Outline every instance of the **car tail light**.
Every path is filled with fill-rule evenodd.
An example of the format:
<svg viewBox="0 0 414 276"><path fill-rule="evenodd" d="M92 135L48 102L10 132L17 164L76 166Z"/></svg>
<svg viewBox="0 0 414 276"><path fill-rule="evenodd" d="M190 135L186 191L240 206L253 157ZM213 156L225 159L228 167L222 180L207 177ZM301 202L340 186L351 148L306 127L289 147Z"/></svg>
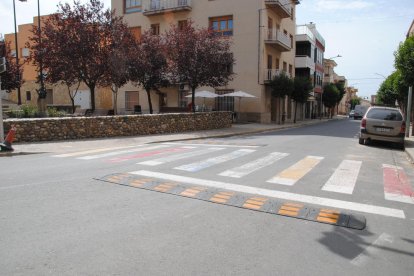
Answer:
<svg viewBox="0 0 414 276"><path fill-rule="evenodd" d="M405 121L403 121L401 127L400 133L404 133L405 135L406 126Z"/></svg>
<svg viewBox="0 0 414 276"><path fill-rule="evenodd" d="M366 119L364 119L366 118L362 119L361 124L361 128L365 129L366 127Z"/></svg>

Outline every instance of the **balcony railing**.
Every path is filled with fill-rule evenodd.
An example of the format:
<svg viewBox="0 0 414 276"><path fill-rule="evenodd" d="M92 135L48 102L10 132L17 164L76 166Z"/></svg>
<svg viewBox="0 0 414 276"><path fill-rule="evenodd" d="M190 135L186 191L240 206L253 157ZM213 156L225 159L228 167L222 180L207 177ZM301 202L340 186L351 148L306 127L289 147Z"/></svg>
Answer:
<svg viewBox="0 0 414 276"><path fill-rule="evenodd" d="M308 56L296 56L295 59L295 67L298 68L310 68L313 70L315 70L315 62Z"/></svg>
<svg viewBox="0 0 414 276"><path fill-rule="evenodd" d="M290 17L291 15L291 13L292 5L290 0L265 0L265 5L266 3L267 7L275 11L280 17L285 18Z"/></svg>
<svg viewBox="0 0 414 276"><path fill-rule="evenodd" d="M284 74L288 76L289 78L291 77L289 73L278 69L265 69L264 72L264 81L267 82L268 82L274 79L275 76L278 76L283 73Z"/></svg>
<svg viewBox="0 0 414 276"><path fill-rule="evenodd" d="M189 11L192 9L192 5L191 0L148 0L143 3L143 14L147 16L156 15L162 14L168 12Z"/></svg>
<svg viewBox="0 0 414 276"><path fill-rule="evenodd" d="M272 45L281 51L290 51L291 49L291 38L279 30L273 29L267 29L266 32L265 42Z"/></svg>

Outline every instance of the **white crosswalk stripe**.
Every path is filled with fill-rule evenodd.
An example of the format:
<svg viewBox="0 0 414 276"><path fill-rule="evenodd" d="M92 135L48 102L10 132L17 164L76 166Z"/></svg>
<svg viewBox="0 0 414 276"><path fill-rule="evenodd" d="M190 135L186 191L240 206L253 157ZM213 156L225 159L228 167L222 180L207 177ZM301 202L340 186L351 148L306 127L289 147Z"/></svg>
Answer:
<svg viewBox="0 0 414 276"><path fill-rule="evenodd" d="M176 167L175 169L180 170L192 172L196 172L209 167L222 163L241 157L251 153L255 151L256 150L244 149L240 149L227 154L216 157L211 158L202 161Z"/></svg>
<svg viewBox="0 0 414 276"><path fill-rule="evenodd" d="M348 194L352 194L354 189L361 166L362 162L361 161L347 160L343 160L342 162L329 179L322 188L322 190L327 191L342 193Z"/></svg>
<svg viewBox="0 0 414 276"><path fill-rule="evenodd" d="M156 159L145 161L136 164L144 165L153 166L155 166L166 163L180 160L192 157L194 157L222 150L225 148L207 148L209 149L204 149L193 152L189 152L181 154L178 154ZM196 147L191 147L194 148Z"/></svg>
<svg viewBox="0 0 414 276"><path fill-rule="evenodd" d="M77 159L85 160L89 160L102 158L114 156L118 155L125 154L133 153L142 151L155 149L164 148L168 147L169 146L162 145L158 145L156 146L144 147L142 146L138 148L129 149L129 150L116 151L102 154L79 157Z"/></svg>
<svg viewBox="0 0 414 276"><path fill-rule="evenodd" d="M288 153L287 153L274 152L262 158L253 161L241 166L234 168L230 170L226 170L218 175L232 177L236 178L240 178L260 169L270 165L279 160L289 155Z"/></svg>

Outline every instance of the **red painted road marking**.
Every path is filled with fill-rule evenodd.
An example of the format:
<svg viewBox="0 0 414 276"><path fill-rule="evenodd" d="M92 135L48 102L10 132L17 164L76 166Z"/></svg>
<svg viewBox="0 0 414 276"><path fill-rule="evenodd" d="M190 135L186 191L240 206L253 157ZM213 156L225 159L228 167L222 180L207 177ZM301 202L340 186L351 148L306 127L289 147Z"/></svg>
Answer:
<svg viewBox="0 0 414 276"><path fill-rule="evenodd" d="M160 150L149 152L132 155L124 156L107 160L110 162L120 162L132 159L136 159L141 158L148 157L160 154L171 152L181 152L187 150L188 150L188 148L184 148L180 147L181 148L173 148Z"/></svg>
<svg viewBox="0 0 414 276"><path fill-rule="evenodd" d="M383 164L383 171L384 191L385 199L389 200L402 202L407 203L414 204L414 194L411 185L407 176L404 171L401 167Z"/></svg>

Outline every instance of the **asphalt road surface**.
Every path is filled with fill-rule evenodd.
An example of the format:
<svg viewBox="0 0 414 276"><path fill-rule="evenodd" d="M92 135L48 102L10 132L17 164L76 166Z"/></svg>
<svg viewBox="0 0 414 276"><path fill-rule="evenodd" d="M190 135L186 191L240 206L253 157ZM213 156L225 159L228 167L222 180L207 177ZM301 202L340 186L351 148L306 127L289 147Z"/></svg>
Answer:
<svg viewBox="0 0 414 276"><path fill-rule="evenodd" d="M359 121L340 120L299 128L247 136L166 143L158 143L100 148L96 147L80 151L62 146L61 153L44 153L0 158L0 275L6 275L412 275L414 270L414 166L408 162L405 152L392 145L379 143L368 146L359 145L356 137L359 126Z"/></svg>

